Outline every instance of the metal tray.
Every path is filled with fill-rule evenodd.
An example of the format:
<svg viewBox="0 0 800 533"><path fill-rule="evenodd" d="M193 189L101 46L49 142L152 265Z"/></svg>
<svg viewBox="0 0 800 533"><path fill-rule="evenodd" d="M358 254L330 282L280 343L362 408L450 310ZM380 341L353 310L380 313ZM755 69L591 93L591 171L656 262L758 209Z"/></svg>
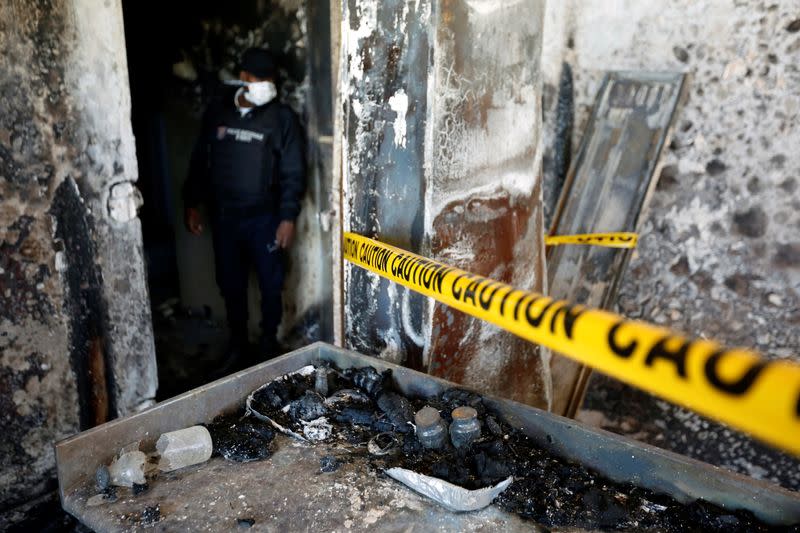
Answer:
<svg viewBox="0 0 800 533"><path fill-rule="evenodd" d="M255 529L270 531L306 529L405 530L504 528L508 530L530 529L533 525L492 506L478 513L452 514L355 461L330 474L319 474L319 457L331 453L347 453L330 446L309 447L281 438L276 453L266 461L243 464L228 463L220 458L159 478L146 493L96 507L87 507L87 498L95 494L93 475L99 464L108 464L120 448L136 440L152 446L161 433L211 421L216 416L237 409L253 389L281 375L321 361L330 361L342 368L371 365L380 370L391 368L397 387L405 393L427 398L455 385L446 381L324 343L317 343L224 378L158 404L142 412L98 426L57 443L55 450L62 507L86 525L101 532L141 528L135 517L144 507L159 504L163 518L157 523L158 530L228 530L236 527L236 518L255 518ZM726 508L750 510L763 521L780 526L800 522L800 494L613 434L532 407L493 397L484 397L487 404L549 451L580 463L616 481L628 482L666 494L684 503L700 498Z"/></svg>

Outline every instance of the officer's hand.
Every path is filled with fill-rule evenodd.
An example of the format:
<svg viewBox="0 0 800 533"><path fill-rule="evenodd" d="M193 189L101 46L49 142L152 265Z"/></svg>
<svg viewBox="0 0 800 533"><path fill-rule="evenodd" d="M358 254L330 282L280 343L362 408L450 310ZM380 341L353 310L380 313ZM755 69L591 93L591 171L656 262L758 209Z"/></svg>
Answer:
<svg viewBox="0 0 800 533"><path fill-rule="evenodd" d="M195 208L185 208L185 216L184 220L186 228L189 232L195 235L200 235L203 230L203 226L201 216L199 210Z"/></svg>
<svg viewBox="0 0 800 533"><path fill-rule="evenodd" d="M295 225L293 221L284 220L280 223L276 232L276 242L279 247L285 249L289 247L293 239L295 229Z"/></svg>

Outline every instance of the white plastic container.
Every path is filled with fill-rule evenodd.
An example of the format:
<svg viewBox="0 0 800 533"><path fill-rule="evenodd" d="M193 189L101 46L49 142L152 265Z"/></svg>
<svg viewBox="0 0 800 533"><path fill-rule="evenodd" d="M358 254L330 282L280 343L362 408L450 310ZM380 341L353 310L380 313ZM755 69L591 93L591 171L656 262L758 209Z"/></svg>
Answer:
<svg viewBox="0 0 800 533"><path fill-rule="evenodd" d="M207 461L212 455L213 447L210 434L204 426L193 426L181 430L165 433L160 436L156 444L157 451L160 456L158 467L161 471L168 472Z"/></svg>

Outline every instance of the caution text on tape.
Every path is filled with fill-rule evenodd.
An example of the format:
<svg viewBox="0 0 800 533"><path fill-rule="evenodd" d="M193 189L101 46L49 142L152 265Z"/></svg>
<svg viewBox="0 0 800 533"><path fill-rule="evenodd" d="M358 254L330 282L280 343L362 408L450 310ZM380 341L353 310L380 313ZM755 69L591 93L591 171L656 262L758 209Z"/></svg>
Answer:
<svg viewBox="0 0 800 533"><path fill-rule="evenodd" d="M568 235L553 235L544 237L546 246L552 246L568 244L587 245L591 245L618 248L635 248L638 240L638 234L633 232L617 232L613 233L599 233Z"/></svg>
<svg viewBox="0 0 800 533"><path fill-rule="evenodd" d="M480 319L493 323L523 338L550 348L611 376L740 429L781 448L800 456L800 366L785 360L767 361L754 352L740 349L728 350L709 340L692 340L663 328L625 318L606 311L587 308L520 289L446 265L353 233L346 233L344 239L344 257L353 263Z"/></svg>

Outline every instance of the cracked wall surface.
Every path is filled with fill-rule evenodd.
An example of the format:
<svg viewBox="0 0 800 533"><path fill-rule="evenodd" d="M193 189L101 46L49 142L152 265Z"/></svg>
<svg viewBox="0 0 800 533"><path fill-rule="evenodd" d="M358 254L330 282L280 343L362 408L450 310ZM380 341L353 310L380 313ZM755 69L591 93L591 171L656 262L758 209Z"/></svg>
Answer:
<svg viewBox="0 0 800 533"><path fill-rule="evenodd" d="M156 393L155 361L138 220L133 216L138 197L130 184L136 180L137 170L129 118L130 107L121 12L118 1L100 5L89 0L11 0L0 5L0 294L0 398L4 430L0 442L0 507L12 506L54 486L52 442L115 416L131 413Z"/></svg>
<svg viewBox="0 0 800 533"><path fill-rule="evenodd" d="M627 316L661 324L686 333L757 349L768 358L800 358L800 153L795 148L800 142L800 12L795 1L749 2L729 0L681 0L654 4L624 0L591 1L548 3L546 44L543 62L548 110L552 118L562 59L572 65L575 91L575 136L573 144L576 148L605 69L679 70L691 73L689 96L678 116L672 143L663 158L664 167L642 229L640 241L620 288L618 311ZM772 479L799 489L797 461L716 424L597 376L589 389L587 405L625 423L627 430L653 442L754 476Z"/></svg>

